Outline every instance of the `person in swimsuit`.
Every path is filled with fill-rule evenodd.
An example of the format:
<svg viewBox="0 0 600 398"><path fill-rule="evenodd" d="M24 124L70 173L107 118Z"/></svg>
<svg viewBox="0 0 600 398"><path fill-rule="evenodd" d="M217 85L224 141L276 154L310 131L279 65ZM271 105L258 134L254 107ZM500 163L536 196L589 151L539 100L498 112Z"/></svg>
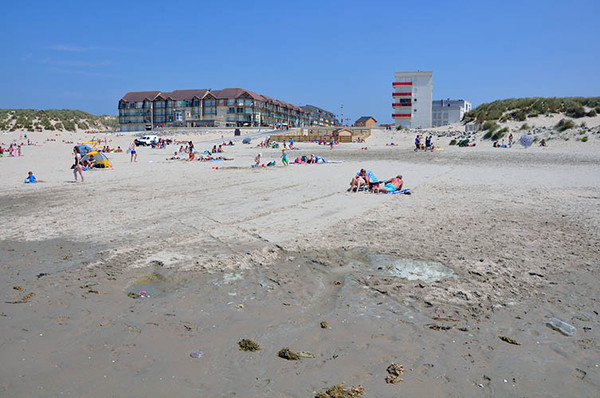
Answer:
<svg viewBox="0 0 600 398"><path fill-rule="evenodd" d="M380 192L387 193L392 193L394 192L402 189L403 183L402 177L401 175L397 175L397 176L385 181L384 186L383 188L374 188L373 192L376 193Z"/></svg>
<svg viewBox="0 0 600 398"><path fill-rule="evenodd" d="M131 144L130 149L131 147L131 155L130 162L137 162L137 154L135 141L134 140Z"/></svg>
<svg viewBox="0 0 600 398"><path fill-rule="evenodd" d="M360 187L364 185L369 186L370 180L365 169L361 169L353 178L350 184L350 192L358 192L360 188Z"/></svg>
<svg viewBox="0 0 600 398"><path fill-rule="evenodd" d="M81 181L83 184L84 180L83 171L83 167L81 161L81 156L79 147L75 146L74 149L74 154L75 152L73 171L74 177L74 181L76 184L77 180L77 174L78 172L81 177Z"/></svg>

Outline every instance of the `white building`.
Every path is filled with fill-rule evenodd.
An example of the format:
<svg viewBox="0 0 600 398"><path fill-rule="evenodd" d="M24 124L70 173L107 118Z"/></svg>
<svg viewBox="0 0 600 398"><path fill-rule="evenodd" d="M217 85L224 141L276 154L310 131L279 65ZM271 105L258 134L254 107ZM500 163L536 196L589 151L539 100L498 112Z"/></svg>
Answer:
<svg viewBox="0 0 600 398"><path fill-rule="evenodd" d="M394 91L392 95L394 111L392 117L394 118L396 127L401 126L404 128L430 128L432 124L432 92L433 88L432 79L432 71L426 72L395 72L395 80L393 84Z"/></svg>
<svg viewBox="0 0 600 398"><path fill-rule="evenodd" d="M462 120L464 116L464 114L470 111L472 106L470 102L463 100L452 100L448 99L446 100L435 100L432 104L432 123L433 127L445 126L456 123Z"/></svg>

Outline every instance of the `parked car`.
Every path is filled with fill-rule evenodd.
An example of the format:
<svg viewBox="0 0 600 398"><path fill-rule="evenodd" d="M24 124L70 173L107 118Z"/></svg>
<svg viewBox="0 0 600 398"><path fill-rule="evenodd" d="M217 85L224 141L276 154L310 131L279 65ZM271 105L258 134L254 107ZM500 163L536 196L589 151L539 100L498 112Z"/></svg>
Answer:
<svg viewBox="0 0 600 398"><path fill-rule="evenodd" d="M148 136L143 136L135 139L135 141L136 145L141 146L150 146L150 145L158 143L158 136L154 135L146 135Z"/></svg>

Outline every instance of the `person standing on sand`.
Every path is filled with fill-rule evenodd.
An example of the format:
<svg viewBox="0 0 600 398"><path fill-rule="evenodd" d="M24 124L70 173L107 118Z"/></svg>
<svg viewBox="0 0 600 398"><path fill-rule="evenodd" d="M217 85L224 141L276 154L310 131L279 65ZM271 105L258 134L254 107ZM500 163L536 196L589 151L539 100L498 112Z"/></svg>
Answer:
<svg viewBox="0 0 600 398"><path fill-rule="evenodd" d="M282 163L285 165L283 166L288 166L289 164L287 157L287 155L285 151L285 148L282 148L282 154L281 159L282 157Z"/></svg>
<svg viewBox="0 0 600 398"><path fill-rule="evenodd" d="M77 172L81 176L81 180L82 184L84 182L83 169L81 161L82 157L81 156L79 147L75 146L74 149L74 153L75 153L73 169L74 179L75 184L77 181Z"/></svg>
<svg viewBox="0 0 600 398"><path fill-rule="evenodd" d="M131 154L130 163L133 162L137 162L137 154L135 140L131 142L130 150Z"/></svg>

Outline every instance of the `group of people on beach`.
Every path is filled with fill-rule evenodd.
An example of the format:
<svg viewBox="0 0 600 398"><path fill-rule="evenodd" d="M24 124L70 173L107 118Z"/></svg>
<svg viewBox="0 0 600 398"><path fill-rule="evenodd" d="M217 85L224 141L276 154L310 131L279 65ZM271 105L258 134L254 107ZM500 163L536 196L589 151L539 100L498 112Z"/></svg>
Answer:
<svg viewBox="0 0 600 398"><path fill-rule="evenodd" d="M415 151L423 150L424 151L428 150L432 151L435 149L435 145L433 145L432 140L432 136L430 135L425 138L425 142L423 142L423 136L419 134L419 135L416 136L415 141Z"/></svg>
<svg viewBox="0 0 600 398"><path fill-rule="evenodd" d="M123 150L119 145L116 149L114 148L111 149L108 145L106 145L98 152L109 153L122 153L123 151Z"/></svg>
<svg viewBox="0 0 600 398"><path fill-rule="evenodd" d="M186 146L180 146L179 151L175 151L173 155L165 159L168 160L180 160L182 159L186 161L218 161L233 160L233 158L229 158L224 156L214 156L214 154L221 153L225 152L222 146L227 145L225 142L217 147L217 145L213 146L212 150L206 150L200 153L197 152L192 141L189 141ZM234 145L231 141L229 145ZM187 155L187 158L184 156Z"/></svg>
<svg viewBox="0 0 600 398"><path fill-rule="evenodd" d="M350 183L350 187L349 192L369 191L375 193L393 193L402 190L403 184L404 184L402 175L399 174L387 180L378 180L370 170L361 169L353 178Z"/></svg>
<svg viewBox="0 0 600 398"><path fill-rule="evenodd" d="M8 148L5 149L0 146L0 157L4 156L5 153L7 153L9 157L18 157L22 156L22 148L23 144L19 144L13 143L15 144L10 144Z"/></svg>

